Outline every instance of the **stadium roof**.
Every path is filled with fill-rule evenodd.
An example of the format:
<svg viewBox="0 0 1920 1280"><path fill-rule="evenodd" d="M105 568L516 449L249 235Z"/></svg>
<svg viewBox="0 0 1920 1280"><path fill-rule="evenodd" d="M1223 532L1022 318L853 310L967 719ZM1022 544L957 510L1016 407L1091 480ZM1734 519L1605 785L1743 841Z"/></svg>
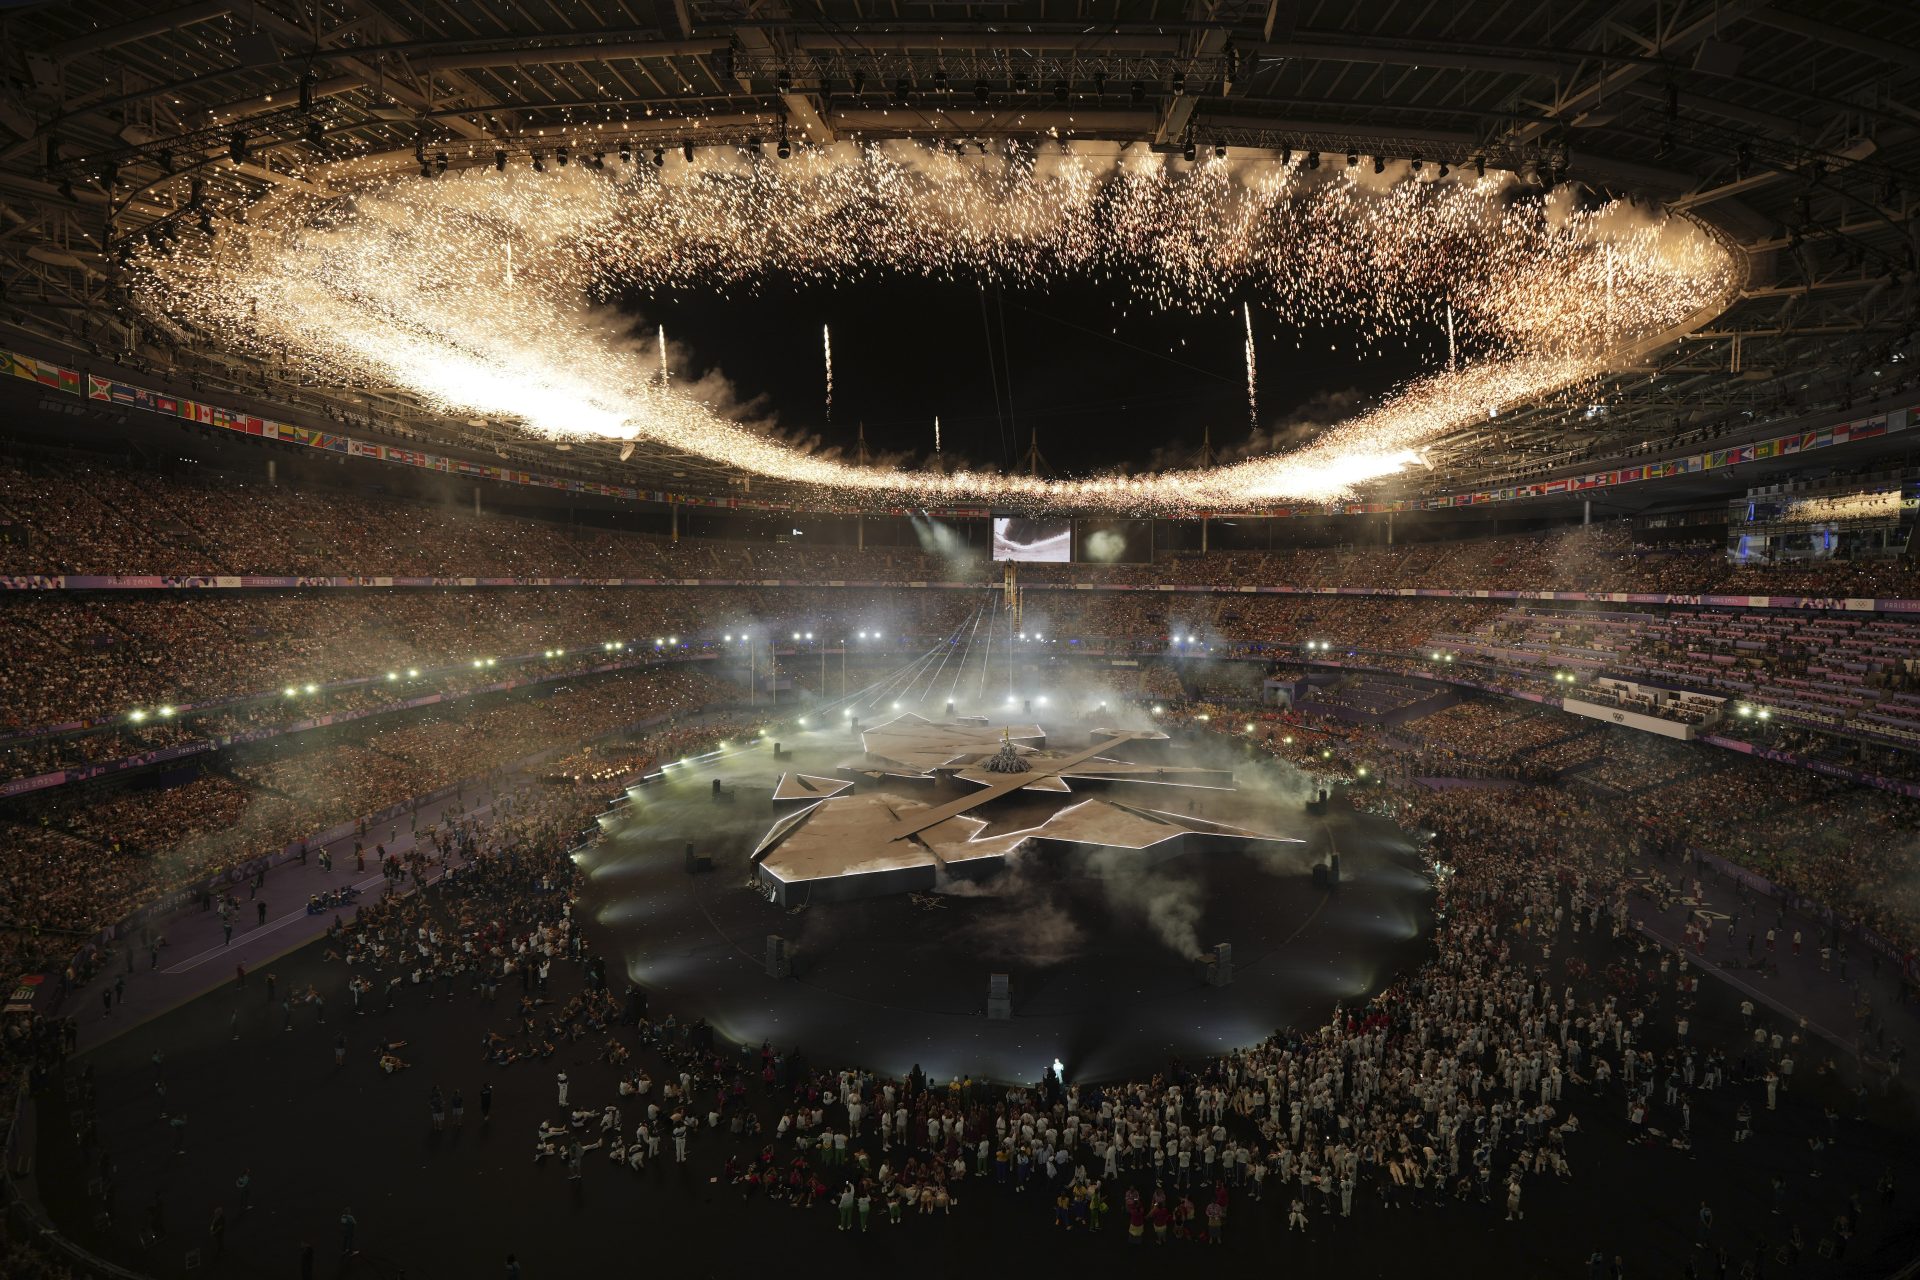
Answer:
<svg viewBox="0 0 1920 1280"><path fill-rule="evenodd" d="M230 198L301 180L297 172L321 156L453 153L456 163L526 146L540 131L596 128L612 147L752 140L786 126L805 139L1066 134L1176 145L1189 134L1209 143L1488 164L1662 203L1710 222L1750 256L1746 292L1720 320L1613 376L1591 399L1605 411L1557 402L1514 410L1482 426L1429 485L1470 486L1859 404L1912 377L1917 268L1913 217L1920 169L1920 15L1900 0L1569 0L1551 7L1515 0L1400 3L871 4L834 0L805 7L710 0L513 5L501 0L269 0L156 6L88 0L16 10L4 18L7 81L0 99L0 320L12 332L326 412L406 421L448 442L554 465L553 453L498 423L439 416L399 395L279 385L272 370L137 321L114 286L115 243L184 208L194 179ZM601 478L718 490L740 482L715 464L644 444L623 464L611 444L583 444L567 460Z"/></svg>

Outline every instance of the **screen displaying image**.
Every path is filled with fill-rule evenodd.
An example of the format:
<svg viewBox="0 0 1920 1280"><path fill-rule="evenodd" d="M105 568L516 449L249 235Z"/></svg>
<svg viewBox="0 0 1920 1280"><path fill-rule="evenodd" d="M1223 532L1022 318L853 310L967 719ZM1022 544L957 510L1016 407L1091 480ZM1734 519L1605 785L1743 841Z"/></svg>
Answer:
<svg viewBox="0 0 1920 1280"><path fill-rule="evenodd" d="M1044 520L1001 517L993 520L993 559L997 561L1068 563L1072 558L1072 525L1070 520Z"/></svg>
<svg viewBox="0 0 1920 1280"><path fill-rule="evenodd" d="M1152 542L1147 521L1113 519L1109 520L1080 520L1075 523L1075 563L1144 563L1151 560Z"/></svg>

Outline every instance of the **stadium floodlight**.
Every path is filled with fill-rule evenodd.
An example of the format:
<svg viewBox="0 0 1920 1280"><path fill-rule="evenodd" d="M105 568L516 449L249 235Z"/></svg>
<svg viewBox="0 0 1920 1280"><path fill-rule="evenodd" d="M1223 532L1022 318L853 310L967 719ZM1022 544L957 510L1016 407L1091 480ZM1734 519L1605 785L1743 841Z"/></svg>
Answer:
<svg viewBox="0 0 1920 1280"><path fill-rule="evenodd" d="M163 705L159 710L159 715L163 718L170 718L174 715L175 709L172 705Z"/></svg>
<svg viewBox="0 0 1920 1280"><path fill-rule="evenodd" d="M478 669L482 668L484 664L482 660L477 658L473 660L471 664L473 668Z"/></svg>
<svg viewBox="0 0 1920 1280"><path fill-rule="evenodd" d="M497 665L497 659L493 658L488 658L486 661L486 667L491 668Z"/></svg>
<svg viewBox="0 0 1920 1280"><path fill-rule="evenodd" d="M389 682L393 682L399 680L399 673L396 671L389 671L386 676L386 678Z"/></svg>
<svg viewBox="0 0 1920 1280"><path fill-rule="evenodd" d="M1250 733L1254 733L1255 727L1253 724L1250 723L1243 726L1243 732Z"/></svg>
<svg viewBox="0 0 1920 1280"><path fill-rule="evenodd" d="M409 668L406 673L409 679L417 679L419 676L419 670L416 668Z"/></svg>
<svg viewBox="0 0 1920 1280"><path fill-rule="evenodd" d="M723 638L725 642L731 643L734 639L733 635L729 633L724 636Z"/></svg>
<svg viewBox="0 0 1920 1280"><path fill-rule="evenodd" d="M662 638L656 637L654 640L653 645L656 649L661 648L665 642Z"/></svg>
<svg viewBox="0 0 1920 1280"><path fill-rule="evenodd" d="M796 631L792 633L792 639L796 641L801 640L801 633Z"/></svg>
<svg viewBox="0 0 1920 1280"><path fill-rule="evenodd" d="M1293 738L1290 734L1283 738L1283 745L1293 745Z"/></svg>
<svg viewBox="0 0 1920 1280"><path fill-rule="evenodd" d="M1368 776L1368 770L1366 766L1359 766L1357 770L1357 775L1360 777L1364 777Z"/></svg>
<svg viewBox="0 0 1920 1280"><path fill-rule="evenodd" d="M893 701L890 708L896 710L900 709L901 704L897 701Z"/></svg>
<svg viewBox="0 0 1920 1280"><path fill-rule="evenodd" d="M807 725L807 718L803 716L797 719L797 724L803 727Z"/></svg>
<svg viewBox="0 0 1920 1280"><path fill-rule="evenodd" d="M1210 715L1202 712L1195 717L1198 721L1205 722L1210 721Z"/></svg>
<svg viewBox="0 0 1920 1280"><path fill-rule="evenodd" d="M298 692L297 687L289 686L284 689L284 696L291 698L296 696Z"/></svg>
<svg viewBox="0 0 1920 1280"><path fill-rule="evenodd" d="M1751 717L1753 714L1753 708L1747 704L1742 704L1737 707L1737 713L1742 717Z"/></svg>
<svg viewBox="0 0 1920 1280"><path fill-rule="evenodd" d="M1156 704L1152 709L1153 714L1157 715L1162 713L1164 709L1163 706Z"/></svg>
<svg viewBox="0 0 1920 1280"><path fill-rule="evenodd" d="M1770 719L1770 711L1765 708L1760 708L1757 713L1758 718L1764 721Z"/></svg>
<svg viewBox="0 0 1920 1280"><path fill-rule="evenodd" d="M804 633L804 638L809 641L814 640L814 633L810 631Z"/></svg>
<svg viewBox="0 0 1920 1280"><path fill-rule="evenodd" d="M130 714L129 718L132 722L137 723L143 722L147 713L141 709L134 709Z"/></svg>
<svg viewBox="0 0 1920 1280"><path fill-rule="evenodd" d="M306 693L310 695L316 693L318 689L317 685L310 683L304 686ZM163 714L171 714L170 709L163 708Z"/></svg>
<svg viewBox="0 0 1920 1280"><path fill-rule="evenodd" d="M843 716L846 718L852 718L854 713L852 708L846 708L843 712Z"/></svg>
<svg viewBox="0 0 1920 1280"><path fill-rule="evenodd" d="M668 639L668 643L669 647L678 645L678 641L677 636L670 636Z"/></svg>

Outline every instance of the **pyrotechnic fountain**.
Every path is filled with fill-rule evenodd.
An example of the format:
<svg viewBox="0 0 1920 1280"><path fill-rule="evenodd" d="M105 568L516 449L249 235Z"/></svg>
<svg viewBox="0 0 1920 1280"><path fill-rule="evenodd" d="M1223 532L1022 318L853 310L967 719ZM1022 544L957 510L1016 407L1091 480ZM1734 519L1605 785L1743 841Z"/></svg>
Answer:
<svg viewBox="0 0 1920 1280"><path fill-rule="evenodd" d="M392 384L450 412L487 414L560 441L596 438L664 444L752 474L819 488L822 505L989 503L1008 508L1185 512L1240 510L1277 500L1324 500L1421 462L1449 435L1506 407L1581 384L1718 312L1742 282L1741 260L1693 221L1640 213L1617 201L1583 208L1569 192L1518 194L1510 175L1430 177L1324 172L1266 154L1182 164L1137 150L964 157L902 143L808 149L781 163L715 149L694 163L538 172L470 169L423 180L352 167L318 168L251 205L244 221L135 255L132 291L142 307L328 382ZM892 272L1034 284L1077 273L1126 279L1150 306L1207 309L1244 286L1292 324L1363 319L1377 338L1449 316L1459 344L1478 355L1426 376L1301 448L1223 466L1143 475L1066 478L860 466L804 452L651 375L651 357L598 302L625 290L743 286L772 271L846 284Z"/></svg>

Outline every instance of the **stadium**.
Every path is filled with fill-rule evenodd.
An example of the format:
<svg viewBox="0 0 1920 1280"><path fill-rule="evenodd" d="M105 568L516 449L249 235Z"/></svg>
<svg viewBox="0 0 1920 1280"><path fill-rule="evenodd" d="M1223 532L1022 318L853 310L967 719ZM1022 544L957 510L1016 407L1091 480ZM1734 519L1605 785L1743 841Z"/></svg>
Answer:
<svg viewBox="0 0 1920 1280"><path fill-rule="evenodd" d="M75 0L0 5L0 859L1 1277L94 1277L738 1275L797 1265L967 1275L994 1266L1541 1277L1920 1276L1920 1111L1902 1059L1920 1033L1920 113L1920 15L1902 0L1044 4L500 0Z"/></svg>

